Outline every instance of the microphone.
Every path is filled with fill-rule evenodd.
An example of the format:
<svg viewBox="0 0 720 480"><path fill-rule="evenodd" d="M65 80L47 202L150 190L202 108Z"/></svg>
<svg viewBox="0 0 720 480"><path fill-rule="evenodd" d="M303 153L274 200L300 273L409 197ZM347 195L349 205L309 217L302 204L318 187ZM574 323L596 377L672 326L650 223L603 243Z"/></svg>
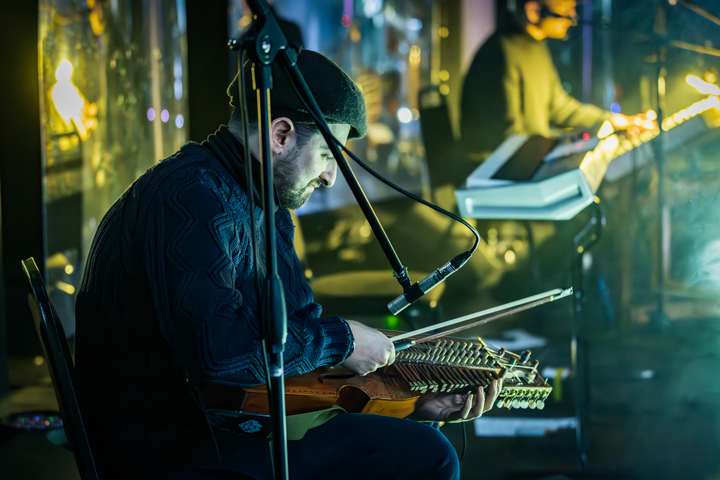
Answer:
<svg viewBox="0 0 720 480"><path fill-rule="evenodd" d="M463 266L472 256L472 251L468 251L456 256L450 261L420 281L410 286L405 288L405 292L387 305L392 315L396 315L426 294Z"/></svg>

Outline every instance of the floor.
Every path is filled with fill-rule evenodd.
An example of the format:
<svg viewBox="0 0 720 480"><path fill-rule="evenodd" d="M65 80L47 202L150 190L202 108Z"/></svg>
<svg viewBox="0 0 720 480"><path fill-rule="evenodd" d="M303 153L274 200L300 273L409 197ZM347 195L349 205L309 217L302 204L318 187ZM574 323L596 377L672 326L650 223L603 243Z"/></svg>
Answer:
<svg viewBox="0 0 720 480"><path fill-rule="evenodd" d="M488 413L488 417L571 418L577 414L576 393L583 393L581 422L586 456L585 468L579 469L575 429L561 429L539 437L492 438L475 436L472 424L467 424L467 442L462 468L464 479L513 480L536 479L649 479L660 480L691 479L715 480L720 478L720 363L720 316L698 315L697 302L679 298L668 298L669 321L653 321L652 302L636 298L634 310L615 306L614 314L605 300L598 275L589 274L584 285L587 296L583 311L575 319L570 298L497 322L463 332L462 336L509 342L541 338L546 344L532 348L534 357L560 376L551 379L556 389L552 400L542 412L535 410L497 410ZM339 314L379 328L409 330L569 283L568 260L556 253L564 248L559 243L553 251L537 245L542 254L541 273L557 264L556 275L544 275L545 282L533 282L533 264L519 247L517 264L497 274L498 261L487 248L464 273L446 284L446 289L436 306L427 302L397 319L386 314L384 303L395 294L389 291L383 298L346 298L318 293L318 300L326 306L326 314ZM313 216L301 219L307 240L307 265L317 278L340 271L388 270L376 244L366 240L350 220L340 229L337 218ZM68 451L39 434L18 433L3 426L0 430L0 479L78 478ZM58 409L43 357L12 357L10 365L12 393L0 405L0 419L12 412ZM453 255L445 252L432 256L413 250L407 232L421 224L434 225L436 236L426 240L458 246L469 239L437 221L398 212L395 205L379 211L387 220L389 233L400 230L398 248L404 258L423 258L419 265L411 265L411 272L432 271L431 265L441 265ZM562 376L571 366L571 333L574 327L579 331L579 356L587 368ZM463 448L463 428L456 424L443 427L443 431L460 452ZM523 226L514 225L508 235L522 236ZM584 389L576 389L579 372ZM496 271L492 282L485 273ZM478 289L486 281L490 286Z"/></svg>

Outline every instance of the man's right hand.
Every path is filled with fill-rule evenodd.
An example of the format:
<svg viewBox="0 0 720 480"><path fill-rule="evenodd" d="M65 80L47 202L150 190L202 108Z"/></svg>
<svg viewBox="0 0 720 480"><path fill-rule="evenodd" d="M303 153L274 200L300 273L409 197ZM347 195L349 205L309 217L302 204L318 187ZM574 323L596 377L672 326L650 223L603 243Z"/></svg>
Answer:
<svg viewBox="0 0 720 480"><path fill-rule="evenodd" d="M379 331L352 320L345 320L353 334L355 342L355 347L354 351L342 364L342 366L359 375L363 376L376 370L386 365L392 364L395 359L395 353L394 346L390 340Z"/></svg>

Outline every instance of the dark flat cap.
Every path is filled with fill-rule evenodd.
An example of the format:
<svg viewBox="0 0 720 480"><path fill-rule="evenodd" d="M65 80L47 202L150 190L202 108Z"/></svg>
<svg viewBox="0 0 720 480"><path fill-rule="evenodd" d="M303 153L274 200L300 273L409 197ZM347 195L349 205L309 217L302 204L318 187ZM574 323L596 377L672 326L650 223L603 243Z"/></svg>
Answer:
<svg viewBox="0 0 720 480"><path fill-rule="evenodd" d="M304 49L298 56L297 64L326 119L329 124L349 124L351 128L348 139L359 138L365 135L367 128L367 115L364 97L361 91L348 75L336 64L322 54ZM314 124L311 116L295 93L285 72L276 63L272 67L273 87L271 94L272 115L275 119L280 115L286 115L297 123ZM255 113L257 106L256 95L253 91L250 70L250 61L244 67L247 71L245 88L249 110ZM226 91L230 97L230 104L236 108L240 105L238 74Z"/></svg>

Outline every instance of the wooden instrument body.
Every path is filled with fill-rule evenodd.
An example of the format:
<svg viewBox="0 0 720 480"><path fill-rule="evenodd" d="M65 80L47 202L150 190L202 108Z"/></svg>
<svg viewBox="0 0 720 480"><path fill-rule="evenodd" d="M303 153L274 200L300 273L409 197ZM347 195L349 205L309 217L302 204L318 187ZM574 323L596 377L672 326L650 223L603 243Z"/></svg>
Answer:
<svg viewBox="0 0 720 480"><path fill-rule="evenodd" d="M329 408L336 404L351 413L366 413L397 417L404 417L412 413L419 394L410 390L408 384L398 375L375 372L360 377L341 367L327 368L323 367L310 372L285 378L286 415L295 415ZM211 386L206 391L205 399L208 407L243 411L252 413L269 414L267 387L264 385L234 388Z"/></svg>
<svg viewBox="0 0 720 480"><path fill-rule="evenodd" d="M296 415L325 409L337 405L352 413L368 413L402 418L412 414L420 394L438 392L468 394L498 378L504 378L504 383L497 406L511 408L542 408L552 389L537 372L537 362L530 363L527 359L502 349L495 351L480 341L444 338L398 352L395 364L364 376L359 376L342 367L323 367L310 372L285 378L286 415ZM265 385L238 387L211 385L205 389L205 403L208 408L232 410L268 415L269 411L267 389ZM390 337L398 332L383 332Z"/></svg>

